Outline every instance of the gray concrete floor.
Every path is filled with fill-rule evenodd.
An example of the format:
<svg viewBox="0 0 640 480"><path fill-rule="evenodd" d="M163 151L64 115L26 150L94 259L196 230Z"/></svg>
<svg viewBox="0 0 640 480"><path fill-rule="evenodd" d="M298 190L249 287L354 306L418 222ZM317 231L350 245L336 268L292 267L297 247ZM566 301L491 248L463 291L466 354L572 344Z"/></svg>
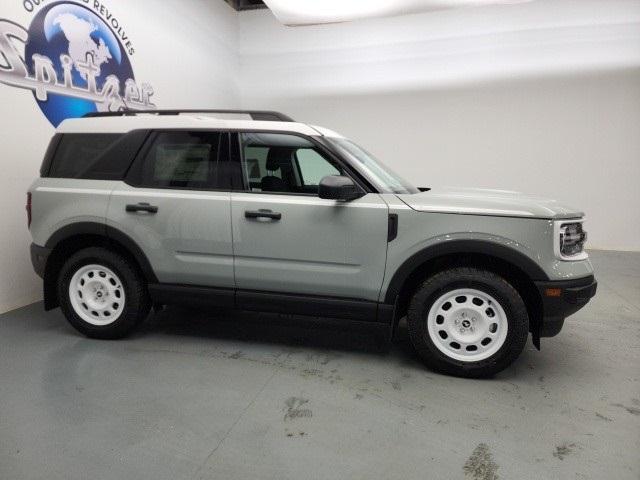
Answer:
<svg viewBox="0 0 640 480"><path fill-rule="evenodd" d="M591 478L640 479L640 253L592 252L601 289L593 302L566 322L564 331L556 338L543 340L541 353L530 344L515 365L492 380L468 380L446 377L427 370L415 359L402 334L389 353L378 353L368 335L280 326L267 328L268 318L251 325L243 319L171 309L151 317L140 331L124 341L93 341L77 335L58 311L44 313L39 303L0 316L0 479L159 479L235 478L312 479L348 478L361 479L490 479Z"/></svg>

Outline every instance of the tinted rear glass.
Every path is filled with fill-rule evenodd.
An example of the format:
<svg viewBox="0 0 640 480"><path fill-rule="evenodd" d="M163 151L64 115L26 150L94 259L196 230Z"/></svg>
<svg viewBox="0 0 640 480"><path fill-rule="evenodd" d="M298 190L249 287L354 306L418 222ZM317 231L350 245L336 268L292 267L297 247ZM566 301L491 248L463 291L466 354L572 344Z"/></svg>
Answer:
<svg viewBox="0 0 640 480"><path fill-rule="evenodd" d="M59 143L49 171L49 177L66 178L97 178L112 177L117 173L124 173L122 162L101 162L100 160L108 149L124 135L121 134L64 134Z"/></svg>

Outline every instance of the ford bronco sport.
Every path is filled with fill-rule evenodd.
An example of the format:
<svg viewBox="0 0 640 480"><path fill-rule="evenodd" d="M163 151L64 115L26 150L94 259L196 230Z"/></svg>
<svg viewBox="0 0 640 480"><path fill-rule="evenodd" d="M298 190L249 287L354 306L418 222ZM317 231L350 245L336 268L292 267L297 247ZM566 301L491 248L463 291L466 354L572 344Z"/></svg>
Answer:
<svg viewBox="0 0 640 480"><path fill-rule="evenodd" d="M353 322L390 339L399 319L406 316L410 340L425 364L446 373L470 377L489 376L505 368L519 356L530 332L537 348L541 338L557 335L566 317L584 306L596 292L593 269L584 248L583 214L552 201L499 190L415 188L353 142L327 129L296 122L281 113L262 111L172 111L92 113L86 118L65 120L58 128L47 151L38 178L29 189L27 207L32 238L31 255L34 268L43 279L45 309L60 307L71 324L83 334L98 338L118 338L127 334L146 317L152 305L222 306L248 311L274 312Z"/></svg>

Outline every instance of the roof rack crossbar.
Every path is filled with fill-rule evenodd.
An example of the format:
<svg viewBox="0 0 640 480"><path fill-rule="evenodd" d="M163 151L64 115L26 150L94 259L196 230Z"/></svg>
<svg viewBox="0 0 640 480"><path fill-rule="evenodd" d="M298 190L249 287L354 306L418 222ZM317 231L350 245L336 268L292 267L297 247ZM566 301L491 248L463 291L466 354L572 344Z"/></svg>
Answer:
<svg viewBox="0 0 640 480"><path fill-rule="evenodd" d="M174 109L172 110L125 110L113 112L91 112L84 115L84 118L107 117L132 116L139 114L174 115L179 115L185 113L202 113L206 114L210 113L229 114L245 114L250 116L252 120L267 121L295 122L292 118L282 113L274 111L258 110L237 110L215 109Z"/></svg>

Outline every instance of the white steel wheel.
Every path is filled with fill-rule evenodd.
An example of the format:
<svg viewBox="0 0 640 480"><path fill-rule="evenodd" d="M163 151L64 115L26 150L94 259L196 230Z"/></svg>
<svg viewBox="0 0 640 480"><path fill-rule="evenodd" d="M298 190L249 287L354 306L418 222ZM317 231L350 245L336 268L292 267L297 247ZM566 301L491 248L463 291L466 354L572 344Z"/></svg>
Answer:
<svg viewBox="0 0 640 480"><path fill-rule="evenodd" d="M125 292L120 278L110 269L104 266L96 264L81 266L74 274L69 284L69 297L71 305L77 315L83 320L93 325L100 326L109 325L118 319L124 310L125 302Z"/></svg>
<svg viewBox="0 0 640 480"><path fill-rule="evenodd" d="M453 359L465 362L477 362L488 358L495 354L503 345L506 339L508 330L508 323L506 313L498 301L490 295L477 289L463 288L449 291L436 299L429 310L427 317L428 334L432 342L443 354Z"/></svg>

